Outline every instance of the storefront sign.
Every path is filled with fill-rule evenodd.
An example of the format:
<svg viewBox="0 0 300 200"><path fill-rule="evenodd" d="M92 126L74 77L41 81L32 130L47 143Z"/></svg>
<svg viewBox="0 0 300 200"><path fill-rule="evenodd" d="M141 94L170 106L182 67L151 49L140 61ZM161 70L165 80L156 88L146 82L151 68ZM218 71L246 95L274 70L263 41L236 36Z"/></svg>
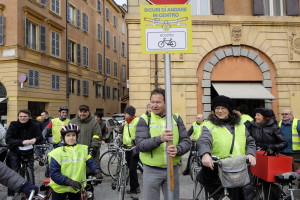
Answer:
<svg viewBox="0 0 300 200"><path fill-rule="evenodd" d="M185 4L190 0L146 0L152 4L158 4L156 5L163 4Z"/></svg>

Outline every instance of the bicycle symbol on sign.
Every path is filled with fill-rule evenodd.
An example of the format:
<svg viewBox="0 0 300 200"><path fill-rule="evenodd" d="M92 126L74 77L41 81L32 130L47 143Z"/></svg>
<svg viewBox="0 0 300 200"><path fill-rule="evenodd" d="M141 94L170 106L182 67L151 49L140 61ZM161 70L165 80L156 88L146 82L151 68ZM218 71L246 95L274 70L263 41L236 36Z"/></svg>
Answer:
<svg viewBox="0 0 300 200"><path fill-rule="evenodd" d="M150 26L159 26L161 25L164 31L169 31L169 30L171 27L171 25L175 26L174 25L178 26L182 25L186 25L187 24L183 24L180 22L188 20L188 17L181 18L176 20L168 21L169 20L164 20L164 21L159 19L159 18L152 19L150 18L146 18L145 16L144 20L150 22L152 22L152 25Z"/></svg>
<svg viewBox="0 0 300 200"><path fill-rule="evenodd" d="M176 42L171 40L173 39L171 37L170 40L168 40L165 38L164 37L163 41L159 41L158 44L159 47L162 48L166 45L173 47L177 46L176 45Z"/></svg>

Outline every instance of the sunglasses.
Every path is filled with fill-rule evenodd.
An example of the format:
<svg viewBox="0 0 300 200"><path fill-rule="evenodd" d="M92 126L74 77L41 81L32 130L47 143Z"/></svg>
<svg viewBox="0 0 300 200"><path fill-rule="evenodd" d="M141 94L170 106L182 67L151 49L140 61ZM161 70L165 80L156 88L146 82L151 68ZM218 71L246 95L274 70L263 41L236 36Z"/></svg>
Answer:
<svg viewBox="0 0 300 200"><path fill-rule="evenodd" d="M289 115L289 113L283 113L280 115Z"/></svg>

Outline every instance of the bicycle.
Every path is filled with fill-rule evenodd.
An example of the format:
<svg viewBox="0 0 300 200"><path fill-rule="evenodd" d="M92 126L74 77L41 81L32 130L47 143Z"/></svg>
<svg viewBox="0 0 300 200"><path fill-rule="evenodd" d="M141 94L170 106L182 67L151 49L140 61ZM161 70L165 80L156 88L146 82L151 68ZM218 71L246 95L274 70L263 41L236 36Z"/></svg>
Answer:
<svg viewBox="0 0 300 200"><path fill-rule="evenodd" d="M117 185L112 184L112 190L117 189L119 193L119 200L124 200L126 186L128 183L129 176L129 172L125 157L125 152L133 150L133 149L137 147L134 146L130 148L125 148L121 145L120 144L121 135L120 134L115 138L114 142L114 146L119 150L109 159L108 165L108 169L109 173L114 180L117 180Z"/></svg>
<svg viewBox="0 0 300 200"><path fill-rule="evenodd" d="M161 48L163 48L165 45L166 43L167 46L176 47L176 42L171 40L173 39L171 37L168 41L165 37L162 41L158 42L158 46Z"/></svg>
<svg viewBox="0 0 300 200"><path fill-rule="evenodd" d="M101 182L104 180L100 179L97 179L94 177L91 176L86 179L82 181L81 182L81 189L80 191L81 195L81 199L79 200L93 200L94 198L94 186L98 184L97 182ZM27 199L24 200L49 200L51 196L52 192L52 191L51 187L47 194L46 195L38 194L39 195L34 195L34 191L32 191L30 197ZM72 200L67 197L66 199L70 200Z"/></svg>
<svg viewBox="0 0 300 200"><path fill-rule="evenodd" d="M46 142L44 143L43 143L35 145L35 147L40 147L42 155L42 156L39 160L39 165L41 166L45 166L43 165L48 164L48 154L50 151L50 147L51 143L53 146L53 143Z"/></svg>
<svg viewBox="0 0 300 200"><path fill-rule="evenodd" d="M230 200L228 188L221 185L217 187L214 191L210 192L208 190L205 185L204 187L195 177L194 181L193 196L193 200L210 200L212 197L213 199L218 195L220 195L221 196L217 198L220 200ZM216 166L221 164L222 159L219 158L215 156L212 156L212 159L215 166L216 164ZM248 160L245 155L245 162L248 163ZM222 194L218 193L222 190L223 190L223 192Z"/></svg>
<svg viewBox="0 0 300 200"><path fill-rule="evenodd" d="M107 144L108 146L108 150L102 154L100 156L99 161L100 169L103 174L107 176L110 176L108 169L108 162L111 157L117 152L117 149L115 148L113 144L109 143Z"/></svg>
<svg viewBox="0 0 300 200"><path fill-rule="evenodd" d="M32 157L34 152L33 147L33 145L29 145L22 147L18 147L19 149L19 153L21 156L21 166L18 172L19 172L20 175L26 179L29 183L34 184L34 176L29 166L29 161L31 157Z"/></svg>
<svg viewBox="0 0 300 200"><path fill-rule="evenodd" d="M189 163L189 170L191 178L194 181L196 177L196 176L199 172L201 168L201 159L199 155L198 156L197 147L197 141L193 140L192 139L191 156Z"/></svg>

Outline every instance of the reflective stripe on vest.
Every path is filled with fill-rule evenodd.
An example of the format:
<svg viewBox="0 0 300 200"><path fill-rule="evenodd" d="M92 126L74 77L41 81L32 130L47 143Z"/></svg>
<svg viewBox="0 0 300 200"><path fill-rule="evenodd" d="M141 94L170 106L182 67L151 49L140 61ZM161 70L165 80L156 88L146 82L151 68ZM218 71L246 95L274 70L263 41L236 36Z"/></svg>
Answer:
<svg viewBox="0 0 300 200"><path fill-rule="evenodd" d="M134 140L136 136L136 128L139 118L136 117L136 118L132 120L129 124L125 121L123 132L123 144L127 146L132 146L132 140ZM129 128L129 132L128 131ZM130 134L128 133L130 132Z"/></svg>
<svg viewBox="0 0 300 200"><path fill-rule="evenodd" d="M295 151L299 151L300 149L300 135L297 130L298 120L300 119L294 118L292 124L292 150ZM279 122L279 127L281 127L282 123L282 121Z"/></svg>
<svg viewBox="0 0 300 200"><path fill-rule="evenodd" d="M160 146L149 152L140 152L140 158L143 163L150 166L158 167L162 168L166 168L166 142L165 142L160 145ZM150 136L151 138L156 137L162 135L162 134L166 127L166 116L162 118L160 116L156 115L152 112L151 113L151 118L149 127L150 131ZM179 133L177 124L174 118L175 117L172 117L173 127L173 144L174 146L178 145L179 141ZM175 156L173 159L173 165L174 165L178 164L181 158L181 156ZM141 116L145 121L147 124L148 122L148 116L145 114ZM176 114L176 115L178 119L178 114Z"/></svg>
<svg viewBox="0 0 300 200"><path fill-rule="evenodd" d="M201 122L201 124L197 124L197 122L195 122L192 124L193 128L192 139L194 140L198 140L202 132L202 128L203 126Z"/></svg>
<svg viewBox="0 0 300 200"><path fill-rule="evenodd" d="M68 124L70 120L68 119L67 119L63 121L62 122L59 118L56 118L52 119L52 127L51 132L52 130L52 137L53 143L57 143L56 144L60 142L61 140L61 134L60 132L62 128L62 126Z"/></svg>
<svg viewBox="0 0 300 200"><path fill-rule="evenodd" d="M86 179L86 161L91 157L88 153L88 146L79 144L78 144L74 146L65 146L59 147L55 149L48 154L49 156L49 162L51 162L51 158L53 158L60 164L61 170L61 174L73 180L80 182ZM72 193L76 193L80 190L74 190L72 187L64 185L60 185L51 180L50 182L50 186L55 192L60 193L70 192Z"/></svg>
<svg viewBox="0 0 300 200"><path fill-rule="evenodd" d="M232 135L228 129L224 126L218 126L209 121L207 121L203 126L207 127L211 134L213 143L212 146L212 155L217 156L222 159L222 158L226 158L229 157L232 141ZM246 154L246 135L245 128L244 124L237 124L239 125L235 125L235 135L234 148L232 153L232 157L233 157Z"/></svg>

